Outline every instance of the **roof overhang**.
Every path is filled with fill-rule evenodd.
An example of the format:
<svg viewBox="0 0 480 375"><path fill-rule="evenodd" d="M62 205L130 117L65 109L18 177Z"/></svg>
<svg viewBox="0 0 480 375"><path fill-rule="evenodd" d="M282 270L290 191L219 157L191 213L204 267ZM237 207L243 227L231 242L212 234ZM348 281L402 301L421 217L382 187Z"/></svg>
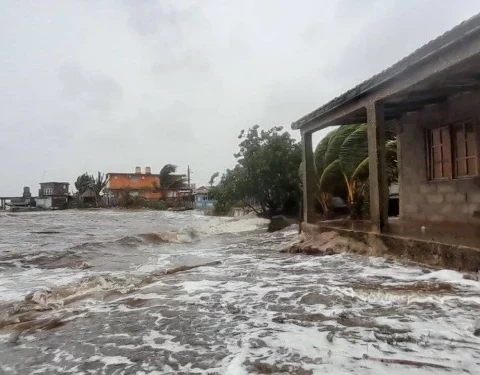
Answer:
<svg viewBox="0 0 480 375"><path fill-rule="evenodd" d="M376 75L293 123L291 129L298 129L304 132L313 132L329 126L366 122L366 113L365 106L369 103L380 101L384 103L385 120L397 119L406 113L416 111L428 105L444 101L448 97L462 92L480 89L480 14L460 24L451 30L423 46L391 67Z"/></svg>

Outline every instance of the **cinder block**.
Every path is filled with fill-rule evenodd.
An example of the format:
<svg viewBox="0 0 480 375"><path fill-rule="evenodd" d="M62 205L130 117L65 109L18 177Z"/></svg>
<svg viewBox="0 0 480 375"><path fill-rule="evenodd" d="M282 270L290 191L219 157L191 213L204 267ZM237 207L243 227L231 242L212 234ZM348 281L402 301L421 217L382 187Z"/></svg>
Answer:
<svg viewBox="0 0 480 375"><path fill-rule="evenodd" d="M467 193L467 199L469 203L480 203L480 192L470 192L472 193Z"/></svg>
<svg viewBox="0 0 480 375"><path fill-rule="evenodd" d="M445 201L448 203L465 203L466 201L466 194L464 193L449 193L445 194Z"/></svg>
<svg viewBox="0 0 480 375"><path fill-rule="evenodd" d="M443 194L435 193L430 193L425 195L425 200L426 198L427 203L432 204L444 203L444 196Z"/></svg>
<svg viewBox="0 0 480 375"><path fill-rule="evenodd" d="M462 213L465 215L470 216L468 217L473 216L474 212L480 210L480 204L470 203L462 205Z"/></svg>
<svg viewBox="0 0 480 375"><path fill-rule="evenodd" d="M446 183L442 183L438 184L437 188L437 192L442 193L454 193L457 191L456 188L455 184L452 182L444 182Z"/></svg>
<svg viewBox="0 0 480 375"><path fill-rule="evenodd" d="M404 212L408 214L413 214L418 213L419 208L417 204L411 203L409 204L404 204L403 207L403 211L401 212Z"/></svg>
<svg viewBox="0 0 480 375"><path fill-rule="evenodd" d="M421 184L419 187L419 192L422 194L433 193L437 191L437 185L433 183L431 184Z"/></svg>
<svg viewBox="0 0 480 375"><path fill-rule="evenodd" d="M447 204L442 204L439 209L439 212L442 214L446 215L451 214L455 212L455 205L451 203L445 203Z"/></svg>

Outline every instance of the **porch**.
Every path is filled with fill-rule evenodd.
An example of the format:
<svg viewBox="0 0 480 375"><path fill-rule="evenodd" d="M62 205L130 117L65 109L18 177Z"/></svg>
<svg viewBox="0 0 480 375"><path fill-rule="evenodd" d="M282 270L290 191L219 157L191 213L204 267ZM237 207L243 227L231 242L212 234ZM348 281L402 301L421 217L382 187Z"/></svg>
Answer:
<svg viewBox="0 0 480 375"><path fill-rule="evenodd" d="M368 128L369 189L370 222L337 222L321 223L345 229L362 231L454 245L462 245L480 248L480 172L479 168L480 132L480 27L480 15L476 15L420 48L397 63L293 123L292 128L301 131L303 151L303 221L309 223L316 223L318 217L315 211L315 165L312 141L312 133L330 126L366 123ZM386 174L385 143L385 121L392 121L396 123L398 156L400 217L394 220L388 218L388 190Z"/></svg>

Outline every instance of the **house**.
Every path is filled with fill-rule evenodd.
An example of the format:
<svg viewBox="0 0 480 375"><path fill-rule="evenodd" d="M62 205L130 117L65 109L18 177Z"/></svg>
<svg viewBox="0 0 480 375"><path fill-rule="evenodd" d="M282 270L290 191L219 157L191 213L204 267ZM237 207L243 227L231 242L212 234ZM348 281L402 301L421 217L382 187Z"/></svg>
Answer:
<svg viewBox="0 0 480 375"><path fill-rule="evenodd" d="M195 196L195 208L200 209L202 209L213 208L214 202L213 198L210 193L210 189L209 187L201 186L200 188L196 189Z"/></svg>
<svg viewBox="0 0 480 375"><path fill-rule="evenodd" d="M149 200L159 200L163 198L162 192L158 190L160 183L159 176L151 173L151 167L146 167L143 174L140 167L136 167L134 173L107 173L108 182L106 188L107 204L116 204L121 197L125 192L129 192L133 196L140 196Z"/></svg>
<svg viewBox="0 0 480 375"><path fill-rule="evenodd" d="M294 122L291 129L300 130L303 147L303 221L314 224L317 220L314 208L315 180L312 133L334 125L367 123L368 132L370 224L369 231L376 233L388 232L393 228L390 224L410 226L420 233L420 228L438 228L439 236L462 233L455 243L479 244L480 235L480 18L480 14L469 19L415 51L395 64ZM385 121L395 121L397 133L399 173L398 197L399 201L399 220L388 220L388 192L385 169Z"/></svg>
<svg viewBox="0 0 480 375"><path fill-rule="evenodd" d="M84 204L89 205L95 205L96 203L97 198L94 190L90 187L89 187L85 189L85 191L78 196L79 200Z"/></svg>
<svg viewBox="0 0 480 375"><path fill-rule="evenodd" d="M36 206L41 208L52 209L59 208L67 203L69 198L69 183L65 182L45 182L40 184L40 188L38 193L38 197L35 198Z"/></svg>

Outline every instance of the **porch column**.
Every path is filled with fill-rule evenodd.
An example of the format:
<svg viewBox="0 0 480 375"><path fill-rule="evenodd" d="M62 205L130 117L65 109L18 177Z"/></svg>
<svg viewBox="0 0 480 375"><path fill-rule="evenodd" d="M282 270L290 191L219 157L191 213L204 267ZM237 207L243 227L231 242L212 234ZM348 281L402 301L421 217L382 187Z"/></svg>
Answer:
<svg viewBox="0 0 480 375"><path fill-rule="evenodd" d="M369 174L370 201L370 216L373 231L380 233L385 230L388 224L388 191L386 169L385 144L384 112L383 103L379 102L372 102L367 105L366 109L367 113L368 135Z"/></svg>
<svg viewBox="0 0 480 375"><path fill-rule="evenodd" d="M314 157L312 143L312 132L302 132L302 177L303 199L303 222L312 223L315 221L315 176Z"/></svg>

